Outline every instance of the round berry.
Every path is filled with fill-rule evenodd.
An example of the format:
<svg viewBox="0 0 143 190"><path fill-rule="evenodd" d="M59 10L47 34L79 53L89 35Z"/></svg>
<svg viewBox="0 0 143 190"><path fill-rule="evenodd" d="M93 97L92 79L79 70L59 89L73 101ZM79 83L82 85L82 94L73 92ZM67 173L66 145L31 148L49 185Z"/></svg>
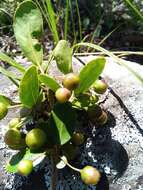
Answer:
<svg viewBox="0 0 143 190"><path fill-rule="evenodd" d="M101 116L97 119L97 123L101 125L102 125L106 124L108 120L108 116L106 112L104 111L103 110Z"/></svg>
<svg viewBox="0 0 143 190"><path fill-rule="evenodd" d="M102 80L97 80L94 84L94 86L93 86L96 93L101 94L105 93L108 87L108 85Z"/></svg>
<svg viewBox="0 0 143 190"><path fill-rule="evenodd" d="M6 132L6 133L4 137L4 140L7 145L11 146L15 146L21 143L22 136L21 135L20 131L14 128L10 129Z"/></svg>
<svg viewBox="0 0 143 190"><path fill-rule="evenodd" d="M0 120L1 120L7 115L8 109L8 108L4 103L0 102Z"/></svg>
<svg viewBox="0 0 143 190"><path fill-rule="evenodd" d="M86 166L80 171L81 174L81 178L84 183L88 185L95 185L99 182L101 175L99 171L95 168L91 166Z"/></svg>
<svg viewBox="0 0 143 190"><path fill-rule="evenodd" d="M74 132L71 140L73 143L74 144L76 145L80 145L84 143L85 138L83 134L83 133L78 132Z"/></svg>
<svg viewBox="0 0 143 190"><path fill-rule="evenodd" d="M33 162L30 160L23 160L19 162L17 169L19 174L23 176L27 176L28 175L32 172L33 168Z"/></svg>
<svg viewBox="0 0 143 190"><path fill-rule="evenodd" d="M70 90L73 90L77 88L80 82L80 80L79 76L73 73L70 73L68 74L64 77L63 84L64 87Z"/></svg>
<svg viewBox="0 0 143 190"><path fill-rule="evenodd" d="M9 127L9 128L13 128L20 123L20 118L12 118L14 119L10 120L9 125L8 123Z"/></svg>
<svg viewBox="0 0 143 190"><path fill-rule="evenodd" d="M26 135L26 139L25 140L28 147L32 150L37 150L43 146L46 142L46 135L44 131L40 129L36 128L34 129L33 129Z"/></svg>
<svg viewBox="0 0 143 190"><path fill-rule="evenodd" d="M64 103L68 101L71 96L71 93L68 89L64 88L59 88L56 92L55 94L56 98L59 103Z"/></svg>

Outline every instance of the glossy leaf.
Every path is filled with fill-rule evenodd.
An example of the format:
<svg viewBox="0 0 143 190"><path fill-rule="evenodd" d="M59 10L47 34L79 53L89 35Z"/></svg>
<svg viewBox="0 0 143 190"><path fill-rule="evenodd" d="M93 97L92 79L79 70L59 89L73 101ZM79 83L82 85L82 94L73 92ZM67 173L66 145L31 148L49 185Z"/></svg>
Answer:
<svg viewBox="0 0 143 190"><path fill-rule="evenodd" d="M0 94L0 102L6 104L4 105L8 106L12 104L12 100L11 100L7 97L3 95Z"/></svg>
<svg viewBox="0 0 143 190"><path fill-rule="evenodd" d="M12 66L19 70L19 71L24 72L25 70L25 68L18 63L10 57L4 53L2 52L0 52L0 60L7 63Z"/></svg>
<svg viewBox="0 0 143 190"><path fill-rule="evenodd" d="M23 160L27 159L30 160L34 161L35 159L35 162L37 158L38 160L41 156L43 159L43 153L34 153L30 152L29 148L28 150L23 150L14 155L6 166L6 170L11 173L16 173L17 171L17 167L20 161ZM39 164L39 163L38 161L35 165ZM42 162L42 159L41 160Z"/></svg>
<svg viewBox="0 0 143 190"><path fill-rule="evenodd" d="M43 56L43 52L42 47L39 41L40 36L41 38L43 27L43 22L41 13L36 4L31 1L27 0L29 1L25 1L20 4L19 5L16 11L14 18L14 31L16 38L16 39L25 55L31 62L37 65L40 65L42 62Z"/></svg>
<svg viewBox="0 0 143 190"><path fill-rule="evenodd" d="M75 111L72 107L70 103L66 103L64 104L56 104L52 112L52 114L50 122L50 126L52 131L54 144L59 144L63 145L64 144L70 140L72 135L75 128L76 122L76 115Z"/></svg>
<svg viewBox="0 0 143 190"><path fill-rule="evenodd" d="M60 40L57 45L55 49L54 50L54 56L58 67L60 71L64 73L65 74L66 74L72 71L72 50L69 46L68 42L64 40Z"/></svg>
<svg viewBox="0 0 143 190"><path fill-rule="evenodd" d="M56 82L57 81L47 75L43 74L42 73L39 77L40 82L44 83L45 85L49 87L52 91L56 92L57 89L60 88L60 85Z"/></svg>
<svg viewBox="0 0 143 190"><path fill-rule="evenodd" d="M76 94L79 94L87 90L98 78L102 72L104 68L105 64L106 61L104 57L101 57L97 58L91 61L85 66L84 67L80 72L79 76L80 78L80 83L79 87L75 90Z"/></svg>
<svg viewBox="0 0 143 190"><path fill-rule="evenodd" d="M19 95L20 97L21 102L25 107L32 108L36 103L38 99L39 95L39 85L37 69L35 66L31 66L26 72L23 77L20 83Z"/></svg>

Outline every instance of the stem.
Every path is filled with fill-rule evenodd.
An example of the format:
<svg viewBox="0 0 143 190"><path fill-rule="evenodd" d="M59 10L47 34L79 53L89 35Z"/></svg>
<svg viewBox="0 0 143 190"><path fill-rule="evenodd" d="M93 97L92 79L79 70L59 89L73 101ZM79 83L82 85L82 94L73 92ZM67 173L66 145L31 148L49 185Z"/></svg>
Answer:
<svg viewBox="0 0 143 190"><path fill-rule="evenodd" d="M52 175L51 179L52 177L51 182L51 190L56 190L56 186L57 176L57 171L55 161L55 156L54 152L51 156L52 168Z"/></svg>
<svg viewBox="0 0 143 190"><path fill-rule="evenodd" d="M23 104L20 104L16 105L8 106L8 109L18 108L23 106Z"/></svg>
<svg viewBox="0 0 143 190"><path fill-rule="evenodd" d="M52 61L54 57L54 53L52 52L49 56L49 58L47 62L47 66L45 70L45 73L47 73L48 69L49 66L51 61Z"/></svg>
<svg viewBox="0 0 143 190"><path fill-rule="evenodd" d="M60 156L61 159L67 166L75 171L80 173L81 171L81 169L76 168L69 164L67 160L66 160L61 157Z"/></svg>
<svg viewBox="0 0 143 190"><path fill-rule="evenodd" d="M76 168L72 166L68 163L66 163L66 165L75 171L79 172L80 174L81 170L81 169Z"/></svg>

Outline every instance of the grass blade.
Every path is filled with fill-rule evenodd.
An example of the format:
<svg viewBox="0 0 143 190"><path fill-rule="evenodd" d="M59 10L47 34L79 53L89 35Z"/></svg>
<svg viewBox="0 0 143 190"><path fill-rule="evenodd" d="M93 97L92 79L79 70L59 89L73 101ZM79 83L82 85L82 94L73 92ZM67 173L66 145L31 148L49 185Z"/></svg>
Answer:
<svg viewBox="0 0 143 190"><path fill-rule="evenodd" d="M124 66L126 68L142 83L143 85L143 77L140 75L129 66L129 63L131 62L122 59L118 57L111 52L103 48L98 45L93 44L89 43L79 43L75 45L74 44L73 49L81 46L89 47L96 50L103 52L104 54L109 56L110 57L117 63Z"/></svg>
<svg viewBox="0 0 143 190"><path fill-rule="evenodd" d="M76 36L75 23L72 9L72 5L71 0L69 0L69 6L71 18L71 21L73 33L74 38L73 43L75 44L77 41L76 37L77 38Z"/></svg>
<svg viewBox="0 0 143 190"><path fill-rule="evenodd" d="M76 9L78 18L79 32L80 38L80 42L82 39L82 31L81 20L79 8L78 4L78 0L76 0Z"/></svg>
<svg viewBox="0 0 143 190"><path fill-rule="evenodd" d="M69 12L69 0L66 0L66 9L65 18L64 31L64 39L67 40L68 26Z"/></svg>
<svg viewBox="0 0 143 190"><path fill-rule="evenodd" d="M138 9L136 5L134 4L129 0L124 0L124 1L128 6L131 10L132 11L133 11L140 20L143 21L143 15Z"/></svg>
<svg viewBox="0 0 143 190"><path fill-rule="evenodd" d="M46 0L48 14L49 20L52 30L54 39L56 43L59 41L59 37L57 28L56 24L55 13L52 6L51 0Z"/></svg>
<svg viewBox="0 0 143 190"><path fill-rule="evenodd" d="M0 60L1 60L16 68L17 69L22 72L25 72L25 70L23 66L22 66L14 60L4 53L2 52L0 52Z"/></svg>

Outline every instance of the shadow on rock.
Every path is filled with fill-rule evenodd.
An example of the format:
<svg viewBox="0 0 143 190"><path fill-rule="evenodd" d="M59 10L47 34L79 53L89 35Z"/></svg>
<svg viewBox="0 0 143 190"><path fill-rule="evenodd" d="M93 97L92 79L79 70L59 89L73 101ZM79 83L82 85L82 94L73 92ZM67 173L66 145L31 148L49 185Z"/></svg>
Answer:
<svg viewBox="0 0 143 190"><path fill-rule="evenodd" d="M105 126L98 128L97 129L95 132L95 137L93 137L92 144L93 142L94 151L93 149L94 157L97 159L99 167L101 166L103 170L107 170L104 168L109 168L110 171L107 172L107 174L112 175L113 178L116 179L122 176L127 168L129 161L128 155L124 147L117 141L112 139L112 137L110 127L114 127L115 123L116 124L114 116L111 114L110 113L110 118L112 118L112 119L108 121L108 122ZM110 172L113 171L115 172ZM111 120L111 124L110 122Z"/></svg>
<svg viewBox="0 0 143 190"><path fill-rule="evenodd" d="M28 177L22 177L17 174L15 176L13 184L13 188L11 189L20 190L45 190L46 188L46 186L44 178L44 169L42 170L40 170L36 172L35 171L31 173Z"/></svg>
<svg viewBox="0 0 143 190"><path fill-rule="evenodd" d="M99 182L96 187L96 190L109 190L109 183L107 177L105 173L102 173L101 176L101 178Z"/></svg>

